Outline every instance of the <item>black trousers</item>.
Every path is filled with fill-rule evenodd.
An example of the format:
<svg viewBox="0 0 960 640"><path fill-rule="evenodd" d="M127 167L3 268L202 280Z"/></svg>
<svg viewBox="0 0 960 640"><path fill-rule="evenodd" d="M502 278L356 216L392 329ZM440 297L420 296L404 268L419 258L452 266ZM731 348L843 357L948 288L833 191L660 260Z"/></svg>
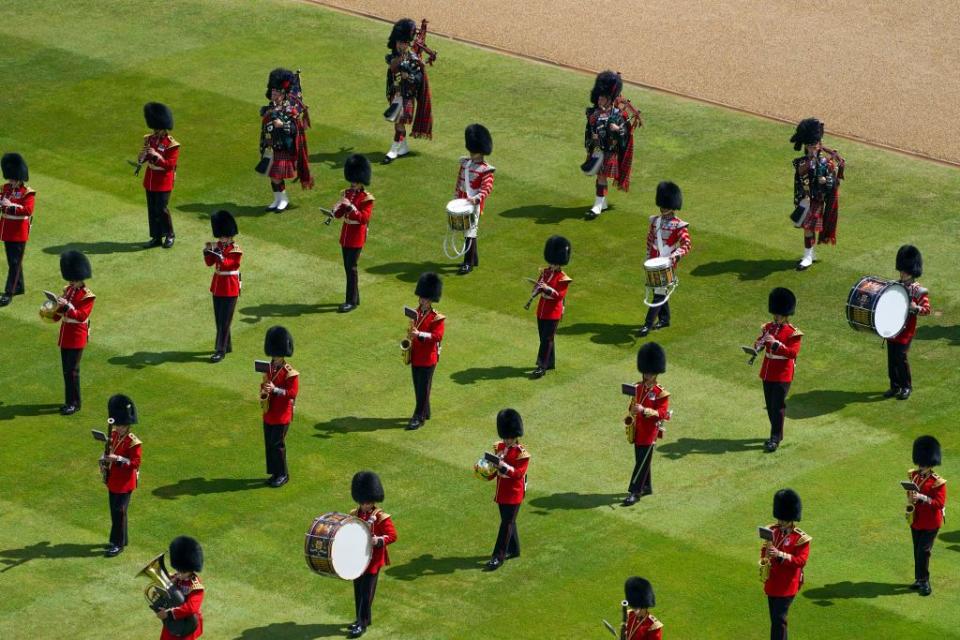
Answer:
<svg viewBox="0 0 960 640"><path fill-rule="evenodd" d="M159 239L164 236L174 237L175 235L171 217L168 206L170 198L172 192L168 191L163 192L147 190L146 194L149 234L152 239Z"/></svg>
<svg viewBox="0 0 960 640"><path fill-rule="evenodd" d="M73 349L61 348L61 358L63 374L65 394L65 405L74 405L78 407L81 405L80 380L80 361L83 353L83 349Z"/></svg>
<svg viewBox="0 0 960 640"><path fill-rule="evenodd" d="M231 333L230 329L238 297L213 296L213 305L216 328L215 352L229 353L232 352L232 346Z"/></svg>
<svg viewBox="0 0 960 640"><path fill-rule="evenodd" d="M369 626L372 622L372 607L375 595L378 578L379 573L371 574L364 574L353 581L355 599L356 621L363 626Z"/></svg>
<svg viewBox="0 0 960 640"><path fill-rule="evenodd" d="M929 562L933 545L938 533L939 529L929 530L919 530L911 529L914 556L915 572L915 580L924 581L929 581Z"/></svg>
<svg viewBox="0 0 960 640"><path fill-rule="evenodd" d="M773 382L763 381L763 388L766 407L771 427L770 435L770 439L780 443L784 438L784 427L786 403L785 402L791 383L787 382Z"/></svg>
<svg viewBox="0 0 960 640"><path fill-rule="evenodd" d="M25 290L22 269L22 265L26 243L24 242L8 242L4 242L6 256L8 267L8 273L5 285L4 293L9 296L24 294Z"/></svg>
<svg viewBox="0 0 960 640"><path fill-rule="evenodd" d="M133 492L119 493L108 492L111 518L111 528L109 540L111 544L123 547L128 544L127 520L127 513L132 493Z"/></svg>
<svg viewBox="0 0 960 640"><path fill-rule="evenodd" d="M479 265L478 256L478 251L477 238L465 238L466 243L465 252L463 256L463 264L473 267L477 267Z"/></svg>
<svg viewBox="0 0 960 640"><path fill-rule="evenodd" d="M670 324L671 319L669 302L667 302L657 307L649 307L647 313L644 324L649 327L651 326L659 319L662 324ZM657 303L664 300L666 296L657 294L654 294L653 302Z"/></svg>
<svg viewBox="0 0 960 640"><path fill-rule="evenodd" d="M436 367L434 366L425 367L411 366L412 376L416 402L414 413L414 417L418 417L422 420L429 420L431 416L430 401L430 397L433 375Z"/></svg>
<svg viewBox="0 0 960 640"><path fill-rule="evenodd" d="M516 520L521 504L514 505L498 504L501 520L497 538L493 552L493 557L503 560L506 554L519 555L520 551L520 546L518 533L516 524Z"/></svg>
<svg viewBox="0 0 960 640"><path fill-rule="evenodd" d="M912 381L910 368L908 360L908 352L911 344L902 344L888 340L886 341L887 353L888 376L891 388L903 389L906 388L912 388Z"/></svg>
<svg viewBox="0 0 960 640"><path fill-rule="evenodd" d="M342 247L343 264L346 277L346 284L345 303L354 305L355 306L360 304L360 300L358 282L358 260L363 248L352 248Z"/></svg>
<svg viewBox="0 0 960 640"><path fill-rule="evenodd" d="M770 632L770 640L787 640L788 636L787 631L787 618L789 608L795 597L780 597L768 596L768 605L771 625Z"/></svg>
<svg viewBox="0 0 960 640"><path fill-rule="evenodd" d="M269 475L273 476L288 475L288 470L286 462L286 455L285 438L290 424L274 425L263 423L264 444L265 448L266 470Z"/></svg>
<svg viewBox="0 0 960 640"><path fill-rule="evenodd" d="M648 494L652 493L652 461L654 445L634 445L635 451L635 465L628 489L628 493L641 493Z"/></svg>
<svg viewBox="0 0 960 640"><path fill-rule="evenodd" d="M555 369L555 336L560 320L547 320L538 318L538 330L540 342L537 359L537 366L546 369Z"/></svg>

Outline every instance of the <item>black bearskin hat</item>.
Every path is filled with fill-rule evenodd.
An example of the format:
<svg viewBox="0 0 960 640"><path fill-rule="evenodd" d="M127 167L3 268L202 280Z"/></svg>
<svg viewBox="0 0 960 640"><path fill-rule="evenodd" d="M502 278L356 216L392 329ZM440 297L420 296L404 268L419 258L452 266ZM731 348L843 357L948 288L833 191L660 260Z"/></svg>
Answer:
<svg viewBox="0 0 960 640"><path fill-rule="evenodd" d="M768 297L768 310L770 314L788 316L794 314L797 302L795 294L789 289L782 287L777 287L772 289Z"/></svg>
<svg viewBox="0 0 960 640"><path fill-rule="evenodd" d="M294 346L293 337L285 327L277 325L269 328L265 334L264 351L267 356L274 357L291 357L294 352Z"/></svg>
<svg viewBox="0 0 960 640"><path fill-rule="evenodd" d="M466 127L465 132L465 145L467 150L471 153L476 153L488 155L492 153L493 145L492 137L488 129L483 124L475 123Z"/></svg>
<svg viewBox="0 0 960 640"><path fill-rule="evenodd" d="M387 45L388 49L392 51L396 49L396 44L401 41L408 42L412 42L415 37L417 29L416 23L411 19L405 18L396 22L393 26Z"/></svg>
<svg viewBox="0 0 960 640"><path fill-rule="evenodd" d="M664 209L675 210L681 210L682 206L682 193L680 187L674 183L669 181L663 181L658 184L656 194L656 206Z"/></svg>
<svg viewBox="0 0 960 640"><path fill-rule="evenodd" d="M791 489L781 489L774 495L773 504L773 517L779 520L793 522L800 521L802 513L802 503L799 495Z"/></svg>
<svg viewBox="0 0 960 640"><path fill-rule="evenodd" d="M238 227L234 216L228 211L224 210L220 210L211 215L211 223L212 235L217 238L224 237L232 237L238 235Z"/></svg>
<svg viewBox="0 0 960 640"><path fill-rule="evenodd" d="M369 160L364 156L360 154L352 154L346 160L344 166L344 176L345 180L351 183L360 183L367 186L371 183L372 169Z"/></svg>
<svg viewBox="0 0 960 640"><path fill-rule="evenodd" d="M607 96L612 100L619 96L622 90L622 80L619 73L609 71L604 71L597 75L590 97L592 104L596 106L600 96Z"/></svg>
<svg viewBox="0 0 960 640"><path fill-rule="evenodd" d="M524 432L522 419L519 413L515 409L507 408L498 412L497 417L497 432L500 438L518 438L522 436Z"/></svg>
<svg viewBox="0 0 960 640"><path fill-rule="evenodd" d="M920 277L923 271L922 260L922 256L918 248L912 245L904 245L899 248L896 258L896 270L908 273L915 278Z"/></svg>
<svg viewBox="0 0 960 640"><path fill-rule="evenodd" d="M357 473L352 477L351 491L351 495L354 501L359 504L370 502L377 503L385 501L384 490L380 479L378 475L371 471L362 471Z"/></svg>
<svg viewBox="0 0 960 640"><path fill-rule="evenodd" d="M171 541L169 548L170 563L173 568L182 573L198 572L202 570L203 564L203 551L201 546L197 540L188 536L179 536Z"/></svg>
<svg viewBox="0 0 960 640"><path fill-rule="evenodd" d="M925 435L917 438L913 444L912 458L915 465L927 467L939 466L942 462L941 446L938 440L934 436Z"/></svg>
<svg viewBox="0 0 960 640"><path fill-rule="evenodd" d="M544 259L548 264L565 266L569 263L571 256L571 245L569 240L563 236L555 235L548 238L544 247Z"/></svg>
<svg viewBox="0 0 960 640"><path fill-rule="evenodd" d="M136 408L131 398L122 394L114 394L108 401L108 416L114 425L128 425L137 424L138 420L138 416Z"/></svg>
<svg viewBox="0 0 960 640"><path fill-rule="evenodd" d="M634 576L627 579L624 586L625 597L630 607L644 609L648 609L655 606L655 596L652 585L649 581L641 577Z"/></svg>
<svg viewBox="0 0 960 640"><path fill-rule="evenodd" d="M276 89L287 94L294 85L296 80L296 76L294 72L288 69L282 68L275 68L269 74L265 97L270 100L272 90Z"/></svg>
<svg viewBox="0 0 960 640"><path fill-rule="evenodd" d="M814 144L820 142L822 138L824 130L824 124L815 118L810 118L802 120L798 125L795 132L789 141L794 143L794 148L797 152L805 145Z"/></svg>
<svg viewBox="0 0 960 640"><path fill-rule="evenodd" d="M440 278L436 273L430 272L424 272L418 279L415 290L415 295L432 300L434 302L439 302L442 294L442 282Z"/></svg>
<svg viewBox="0 0 960 640"><path fill-rule="evenodd" d="M82 281L92 277L92 267L87 257L81 252L74 250L70 250L61 254L60 259L60 268L63 279L69 281Z"/></svg>
<svg viewBox="0 0 960 640"><path fill-rule="evenodd" d="M9 180L17 180L21 182L26 182L29 178L28 166L22 156L18 153L8 153L3 155L0 161L0 167L2 167L2 174L4 179Z"/></svg>
<svg viewBox="0 0 960 640"><path fill-rule="evenodd" d="M638 350L637 357L637 367L639 372L647 374L661 374L666 372L666 354L664 349L656 342L650 342L645 344Z"/></svg>
<svg viewBox="0 0 960 640"><path fill-rule="evenodd" d="M144 105L143 111L147 127L151 129L161 129L172 130L174 125L174 121L172 112L166 104L155 102L149 102Z"/></svg>

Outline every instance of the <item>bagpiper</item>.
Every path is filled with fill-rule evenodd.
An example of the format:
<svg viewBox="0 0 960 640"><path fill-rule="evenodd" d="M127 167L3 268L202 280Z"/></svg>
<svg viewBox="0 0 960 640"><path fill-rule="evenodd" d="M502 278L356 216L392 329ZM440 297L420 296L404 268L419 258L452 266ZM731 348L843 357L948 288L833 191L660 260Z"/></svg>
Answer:
<svg viewBox="0 0 960 640"><path fill-rule="evenodd" d="M928 290L919 284L915 279L921 276L923 271L922 256L919 249L911 245L903 245L898 249L895 266L899 274L899 281L907 290L910 299L908 315L904 328L896 336L886 339L888 373L890 388L883 394L885 398L895 397L899 400L907 400L912 392L912 377L908 358L908 354L912 340L916 332L917 317L929 315L931 311Z"/></svg>
<svg viewBox="0 0 960 640"><path fill-rule="evenodd" d="M632 435L631 441L634 446L635 464L628 488L628 496L623 502L623 506L631 506L644 496L652 494L652 457L657 439L661 438L663 433L662 423L670 418L669 401L670 393L659 384L657 378L666 371L666 353L659 344L652 342L642 346L637 352L637 369L642 375L642 380L635 385L635 393L628 408L628 414L632 419L632 424L628 424L628 435Z"/></svg>
<svg viewBox="0 0 960 640"><path fill-rule="evenodd" d="M784 427L786 407L786 398L794 376L796 360L799 354L803 333L789 322L789 317L796 312L796 296L788 288L778 287L772 290L768 297L768 310L773 316L773 321L762 325L760 337L754 342L754 352L763 351L764 356L759 376L763 382L764 399L770 425L770 438L763 444L767 453L776 451L784 437Z"/></svg>
<svg viewBox="0 0 960 640"><path fill-rule="evenodd" d="M35 191L26 185L29 176L28 165L19 153L6 153L0 160L0 166L5 182L0 190L0 241L4 242L5 251L8 267L8 272L3 292L0 296L0 307L9 305L13 297L24 293L23 261L26 245L32 225L35 200Z"/></svg>
<svg viewBox="0 0 960 640"><path fill-rule="evenodd" d="M289 478L286 456L285 439L293 417L296 399L299 391L299 372L284 360L293 355L294 345L292 335L284 326L275 326L268 329L265 335L264 346L265 355L271 357L260 386L261 407L263 411L263 431L267 472L270 476L266 483L272 487L277 488L287 483Z"/></svg>
<svg viewBox="0 0 960 640"><path fill-rule="evenodd" d="M420 276L416 285L415 293L418 297L418 305L408 331L407 338L410 342L409 353L415 397L415 408L406 430L418 430L431 417L430 402L433 375L440 355L445 327L445 316L433 309L433 304L439 302L442 294L442 281L436 273L426 272Z"/></svg>
<svg viewBox="0 0 960 640"><path fill-rule="evenodd" d="M393 142L381 163L388 164L409 153L407 141L406 124L412 124L410 135L415 138L432 138L432 102L426 66L418 50L424 47L416 41L418 29L415 22L407 17L394 23L387 45L390 52L385 57L388 66L386 78L386 98L389 104L384 117L395 124Z"/></svg>
<svg viewBox="0 0 960 640"><path fill-rule="evenodd" d="M91 264L85 255L79 251L69 250L60 255L60 268L63 279L68 282L61 296L57 298L55 312L51 319L56 322L61 322L58 342L60 347L65 393L65 404L59 409L62 415L72 415L81 409L80 362L84 349L88 342L90 331L90 319L96 296L87 288L85 280L92 278Z"/></svg>
<svg viewBox="0 0 960 640"><path fill-rule="evenodd" d="M815 118L801 120L791 138L795 151L804 150L804 156L793 159L794 175L794 201L795 209L791 217L795 226L804 230L804 253L796 268L801 271L808 269L816 260L814 249L816 244L836 244L839 203L839 185L844 176L845 161L838 152L822 145L824 124Z"/></svg>
<svg viewBox="0 0 960 640"><path fill-rule="evenodd" d="M485 566L486 571L495 571L508 559L520 557L520 546L516 520L525 495L527 481L526 476L531 454L519 440L524 434L523 422L519 413L510 407L499 411L496 419L497 433L501 440L494 443L494 453L499 459L496 474L487 477L488 481L496 478L497 483L494 499L498 506L500 518L500 525L492 556Z"/></svg>
<svg viewBox="0 0 960 640"><path fill-rule="evenodd" d="M162 620L171 617L178 621L195 615L197 624L194 631L186 635L175 635L164 626L159 640L195 640L203 635L203 618L201 608L205 593L205 589L197 572L202 571L204 559L202 547L196 539L188 536L179 536L170 542L169 550L170 564L177 572L172 576L173 588L179 591L184 597L184 604L170 609L162 609L155 614Z"/></svg>
<svg viewBox="0 0 960 640"><path fill-rule="evenodd" d="M587 159L580 168L586 176L595 176L595 202L587 214L589 218L595 218L608 208L607 202L608 178L621 190L626 192L629 188L633 157L633 126L625 113L614 103L620 96L623 85L620 75L612 71L604 71L597 75L590 97L593 106L586 109L586 121L584 143L587 153Z"/></svg>
<svg viewBox="0 0 960 640"><path fill-rule="evenodd" d="M150 102L144 105L144 116L147 127L153 131L143 136L143 148L138 158L137 173L146 163L146 170L143 181L146 196L148 220L148 227L150 239L145 248L157 247L170 248L174 245L175 235L169 207L169 203L174 184L181 144L169 134L174 125L173 113L167 105L155 102Z"/></svg>
<svg viewBox="0 0 960 640"><path fill-rule="evenodd" d="M458 175L453 198L465 199L474 205L476 214L468 228L464 229L465 244L462 264L458 272L461 276L467 274L479 265L478 254L478 227L486 201L493 189L495 167L486 162L485 156L492 154L493 144L491 133L484 125L475 123L465 128L465 146L470 155L460 158Z"/></svg>
<svg viewBox="0 0 960 640"><path fill-rule="evenodd" d="M541 269L532 294L540 296L536 313L539 338L539 347L536 366L531 375L534 379L543 377L547 370L555 370L555 337L559 323L565 311L565 299L572 279L561 269L569 263L571 255L571 242L563 236L556 235L548 238L545 244L543 256L548 266Z"/></svg>
<svg viewBox="0 0 960 640"><path fill-rule="evenodd" d="M681 258L689 253L691 246L691 240L689 232L689 223L679 218L676 214L682 207L682 190L673 182L665 181L658 184L656 194L656 205L660 211L659 215L651 216L646 242L647 259L663 257L671 260L671 268L676 269ZM667 288L655 289L652 304L648 310L644 323L638 331L639 337L644 337L652 330L659 330L670 326L671 316Z"/></svg>
<svg viewBox="0 0 960 640"><path fill-rule="evenodd" d="M778 521L765 527L771 532L771 540L765 541L760 552L761 577L764 582L764 591L767 596L770 621L770 640L787 640L787 619L789 608L804 581L803 571L809 557L811 536L794 526L801 520L802 504L799 495L791 489L781 489L775 495L773 501L773 516Z"/></svg>
<svg viewBox="0 0 960 640"><path fill-rule="evenodd" d="M350 515L355 516L367 524L372 535L373 551L370 561L363 575L353 581L354 588L356 619L349 627L349 638L359 638L372 623L372 608L380 570L390 563L387 546L397 541L397 533L391 517L376 505L384 501L384 490L379 476L371 471L361 471L354 475L351 484L351 496L358 506L351 511Z"/></svg>
<svg viewBox="0 0 960 640"><path fill-rule="evenodd" d="M204 262L209 267L215 267L210 288L212 294L216 329L215 350L210 360L215 363L220 362L232 349L231 324L242 284L240 266L243 253L241 249L234 241L239 229L232 213L221 209L211 216L212 235L218 239L216 243L207 242L203 251Z"/></svg>
<svg viewBox="0 0 960 640"><path fill-rule="evenodd" d="M108 547L105 552L105 557L114 557L120 554L128 543L127 513L132 493L138 486L140 469L142 458L142 441L130 431L131 425L138 423L138 414L132 399L122 394L115 394L108 400L109 441L100 462L108 492L111 520L111 527Z"/></svg>
<svg viewBox="0 0 960 640"><path fill-rule="evenodd" d="M655 605L655 595L652 585L647 579L637 576L632 576L625 581L624 587L626 607L620 637L624 640L661 640L663 624L649 612Z"/></svg>
<svg viewBox="0 0 960 640"><path fill-rule="evenodd" d="M909 588L919 591L921 596L929 596L932 592L930 581L929 563L933 545L944 522L944 516L947 498L946 480L935 473L933 468L943 463L940 442L932 436L926 435L917 438L913 444L912 460L916 467L908 471L908 480L915 484L919 491L908 491L907 520L911 530L914 556L914 569L915 581Z"/></svg>
<svg viewBox="0 0 960 640"><path fill-rule="evenodd" d="M359 154L353 154L346 159L344 167L344 178L351 186L342 192L340 200L335 206L331 214L336 218L343 220L339 242L341 246L346 282L345 302L337 308L340 313L350 312L360 304L358 265L359 258L365 244L375 201L374 196L365 189L371 183L372 169L367 158Z"/></svg>
<svg viewBox="0 0 960 640"><path fill-rule="evenodd" d="M299 74L284 68L276 68L270 72L265 96L271 103L260 108L261 124L260 146L261 160L255 171L270 178L275 200L265 210L279 213L287 209L289 201L285 180L298 179L303 189L312 189L314 182L310 173L306 131L310 126L308 109L303 102Z"/></svg>

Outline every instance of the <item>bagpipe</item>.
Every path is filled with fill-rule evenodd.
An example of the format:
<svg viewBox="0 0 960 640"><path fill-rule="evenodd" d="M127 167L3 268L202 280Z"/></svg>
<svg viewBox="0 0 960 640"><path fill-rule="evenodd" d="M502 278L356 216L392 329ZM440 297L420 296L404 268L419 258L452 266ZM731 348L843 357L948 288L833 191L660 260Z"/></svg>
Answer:
<svg viewBox="0 0 960 640"><path fill-rule="evenodd" d="M631 139L635 130L643 126L643 117L641 112L626 98L620 95L613 101L612 108L607 111L598 113L595 118L588 121L587 131L588 137L588 158L581 166L581 171L586 175L595 177L602 167L604 153L610 152L623 153L632 147ZM617 132L610 131L610 125L617 125L621 131Z"/></svg>
<svg viewBox="0 0 960 640"><path fill-rule="evenodd" d="M829 160L825 155L819 155L813 158L803 158L800 164L808 164L808 171L800 180L801 186L798 203L793 212L789 216L795 227L800 228L805 221L811 209L811 202L815 200L822 201L835 189L837 180L836 176L830 165Z"/></svg>
<svg viewBox="0 0 960 640"><path fill-rule="evenodd" d="M302 98L301 69L296 69L286 96L278 103L273 102L260 108L261 119L260 146L261 158L254 171L267 177L273 162L274 150L284 151L293 154L297 149L297 137L310 127L309 111ZM276 120L282 122L280 126L275 125Z"/></svg>
<svg viewBox="0 0 960 640"><path fill-rule="evenodd" d="M424 18L416 32L408 50L397 58L388 53L387 60L390 65L389 92L392 96L390 104L383 114L385 119L390 122L396 122L403 110L403 97L419 97L420 85L425 81L425 77L415 83L403 80L403 73L410 77L414 77L422 73L424 65L432 66L437 57L436 51L429 47L426 42L428 20Z"/></svg>

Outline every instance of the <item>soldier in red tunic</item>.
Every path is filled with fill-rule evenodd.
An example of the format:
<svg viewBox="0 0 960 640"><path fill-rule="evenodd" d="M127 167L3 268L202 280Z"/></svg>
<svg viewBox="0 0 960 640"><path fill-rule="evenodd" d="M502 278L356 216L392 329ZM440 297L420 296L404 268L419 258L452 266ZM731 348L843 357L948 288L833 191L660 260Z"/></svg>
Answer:
<svg viewBox="0 0 960 640"><path fill-rule="evenodd" d="M345 302L337 309L341 313L348 313L360 305L360 299L358 281L358 261L367 238L368 226L371 219L375 197L364 189L371 183L372 169L368 160L363 155L353 154L347 158L344 168L344 177L351 187L341 192L341 198L333 210L334 217L343 220L340 237L340 242L346 279L346 287Z"/></svg>
<svg viewBox="0 0 960 640"><path fill-rule="evenodd" d="M911 469L908 473L908 479L919 488L918 492L908 491L907 519L910 525L913 543L915 574L915 581L909 588L919 591L920 595L927 596L933 592L930 583L929 562L934 542L943 523L947 497L946 480L934 473L933 467L941 465L942 459L940 442L932 436L920 436L914 441L912 459L917 468Z"/></svg>
<svg viewBox="0 0 960 640"><path fill-rule="evenodd" d="M606 197L608 186L608 179L613 180L620 190L627 191L629 186L633 154L633 128L625 113L614 104L620 96L623 84L619 74L612 71L604 71L597 76L590 97L593 107L586 109L586 122L584 142L588 156L581 169L586 175L596 176L595 203L586 215L591 218L595 218L608 208Z"/></svg>
<svg viewBox="0 0 960 640"><path fill-rule="evenodd" d="M406 124L412 124L411 135L415 138L432 138L432 101L426 67L417 50L416 44L417 26L413 20L405 18L394 23L387 45L390 52L385 57L388 67L386 79L386 98L389 104L384 116L394 123L395 130L392 144L381 163L386 165L409 153L406 135Z"/></svg>
<svg viewBox="0 0 960 640"><path fill-rule="evenodd" d="M25 184L29 177L28 167L22 156L16 153L4 154L0 162L3 178L7 181L0 189L0 241L4 242L8 271L4 289L0 299L0 307L9 305L14 295L22 295L25 291L22 263L33 219L35 192Z"/></svg>
<svg viewBox="0 0 960 640"><path fill-rule="evenodd" d="M784 427L786 404L785 400L794 376L795 363L800 350L803 333L787 321L796 310L796 297L789 289L777 287L770 292L768 300L768 310L773 316L773 321L763 325L761 334L754 345L755 351L763 350L764 356L759 376L763 382L763 388L766 407L771 427L770 437L764 444L766 452L775 452L784 437Z"/></svg>
<svg viewBox="0 0 960 640"><path fill-rule="evenodd" d="M642 577L634 576L627 579L624 586L626 606L625 612L625 619L622 624L620 636L623 640L661 640L663 624L648 611L655 606L655 595L651 583Z"/></svg>
<svg viewBox="0 0 960 640"><path fill-rule="evenodd" d="M912 392L912 379L908 356L911 343L916 331L917 317L931 314L928 290L914 280L922 275L922 256L919 250L911 245L904 245L899 248L896 258L896 268L900 276L899 280L907 289L910 299L909 313L906 324L899 334L886 340L888 372L891 387L883 394L885 398L895 397L899 400L907 400Z"/></svg>
<svg viewBox="0 0 960 640"><path fill-rule="evenodd" d="M201 608L205 592L204 587L197 573L203 569L203 551L198 541L189 536L179 536L172 541L169 548L170 564L177 571L172 577L174 586L185 598L184 604L174 608L157 611L157 617L164 621L169 617L178 620L194 616L197 623L196 630L186 635L174 635L164 626L159 640L195 640L203 635L203 618Z"/></svg>
<svg viewBox="0 0 960 640"><path fill-rule="evenodd" d="M80 374L80 361L89 337L90 327L90 317L96 297L86 286L85 281L93 276L90 262L84 254L78 251L70 250L60 255L60 267L62 276L68 283L62 295L56 300L57 308L52 320L61 323L58 342L60 347L65 391L65 403L60 409L61 415L72 415L81 409Z"/></svg>
<svg viewBox="0 0 960 640"><path fill-rule="evenodd" d="M362 520L370 527L373 538L373 554L364 574L353 581L354 586L356 619L349 627L349 638L359 638L372 623L372 606L374 599L380 570L390 563L387 546L397 541L397 534L390 515L378 508L376 504L384 501L384 490L378 474L370 471L360 471L353 476L351 487L351 496L358 506L349 513Z"/></svg>
<svg viewBox="0 0 960 640"><path fill-rule="evenodd" d="M238 232L238 226L232 214L224 210L219 210L211 216L212 235L218 239L217 243L206 242L203 254L205 265L215 267L210 289L213 295L213 305L216 328L215 352L210 359L214 363L219 362L232 351L231 324L237 301L241 291L241 279L240 264L243 251L233 241Z"/></svg>
<svg viewBox="0 0 960 640"><path fill-rule="evenodd" d="M254 170L270 178L275 200L265 210L280 213L289 206L289 198L286 189L285 180L298 178L303 189L312 189L314 182L309 169L309 155L305 131L310 127L309 110L303 102L299 74L285 68L276 68L270 72L265 96L271 103L260 109L261 123L260 151L261 161Z"/></svg>
<svg viewBox="0 0 960 640"><path fill-rule="evenodd" d="M555 335L565 309L565 298L572 279L562 271L562 267L568 264L571 256L571 244L564 236L552 236L545 242L544 259L549 265L541 270L534 288L534 294L539 293L540 297L536 311L540 344L537 358L536 367L532 373L534 379L543 377L547 370L555 370Z"/></svg>
<svg viewBox="0 0 960 640"><path fill-rule="evenodd" d="M415 292L419 299L415 318L411 320L408 338L411 342L410 351L410 361L416 401L414 412L406 428L408 430L417 430L431 417L430 400L433 376L440 354L445 325L445 317L432 308L433 303L439 302L442 292L442 281L438 275L430 271L421 275L416 285Z"/></svg>
<svg viewBox="0 0 960 640"><path fill-rule="evenodd" d="M691 241L687 223L675 215L682 207L682 192L674 182L659 182L656 194L656 204L660 211L659 215L651 216L647 240L647 259L662 257L670 258L675 270L682 257L689 253L691 246ZM658 305L649 307L644 323L638 331L640 337L646 336L650 331L665 328L670 325L671 317L669 303L666 299L667 290L654 291L653 304Z"/></svg>
<svg viewBox="0 0 960 640"><path fill-rule="evenodd" d="M519 440L524 434L522 418L516 410L508 408L500 411L497 416L497 434L502 439L494 443L494 454L500 458L497 474L486 479L497 481L495 498L500 514L500 525L492 556L485 566L486 571L495 571L508 559L519 557L520 553L519 537L516 524L516 519L526 491L526 475L531 454Z"/></svg>
<svg viewBox="0 0 960 640"><path fill-rule="evenodd" d="M455 188L454 198L466 199L476 206L476 224L464 230L465 246L462 264L458 273L463 276L479 265L477 239L479 222L483 212L486 200L493 188L495 167L487 163L484 157L492 153L493 144L492 137L487 128L480 124L470 124L465 131L465 145L470 155L460 158L458 176Z"/></svg>
<svg viewBox="0 0 960 640"><path fill-rule="evenodd" d="M263 428L267 474L271 475L266 484L275 488L285 485L289 479L286 457L285 439L294 411L295 403L299 389L299 372L284 360L293 355L294 347L292 335L284 326L274 326L266 331L264 346L265 354L272 358L264 374L260 389L263 414Z"/></svg>
<svg viewBox="0 0 960 640"><path fill-rule="evenodd" d="M791 489L782 489L775 494L773 502L773 517L777 519L777 523L766 526L773 532L773 540L765 542L760 552L761 574L768 573L764 580L764 591L768 598L768 605L771 624L770 640L787 640L787 618L789 608L804 581L803 570L808 560L812 537L794 526L801 519L802 505L799 495Z"/></svg>
<svg viewBox="0 0 960 640"><path fill-rule="evenodd" d="M142 457L142 443L130 430L130 426L138 422L136 407L130 398L120 393L111 397L108 402L108 421L111 425L108 449L101 458L101 465L105 475L104 480L108 489L110 511L112 523L108 547L105 553L105 557L114 557L120 554L128 543L127 520L127 513L132 493L138 486L140 468Z"/></svg>
<svg viewBox="0 0 960 640"><path fill-rule="evenodd" d="M823 146L821 142L824 130L824 124L815 118L801 120L790 140L794 145L795 151L800 151L802 146L805 155L794 159L794 200L795 210L791 217L795 226L804 229L804 255L797 265L798 270L807 270L816 260L814 250L815 244L836 244L839 203L839 185L844 176L845 161L837 151Z"/></svg>
<svg viewBox="0 0 960 640"><path fill-rule="evenodd" d="M174 184L180 149L180 143L170 136L174 123L172 112L165 104L151 102L144 105L144 115L148 129L152 129L154 133L144 135L143 148L138 159L138 172L144 163L147 167L143 182L146 195L150 240L144 247L151 248L161 245L165 248L172 248L175 237L169 203Z"/></svg>
<svg viewBox="0 0 960 640"><path fill-rule="evenodd" d="M631 400L628 411L634 420L632 441L635 451L635 465L628 488L628 495L622 506L630 506L636 503L641 497L652 494L652 457L657 438L663 437L662 422L669 419L669 393L657 382L657 376L666 372L666 353L659 344L652 342L644 345L639 349L637 356L637 367L642 376L642 380L636 384L635 396Z"/></svg>

